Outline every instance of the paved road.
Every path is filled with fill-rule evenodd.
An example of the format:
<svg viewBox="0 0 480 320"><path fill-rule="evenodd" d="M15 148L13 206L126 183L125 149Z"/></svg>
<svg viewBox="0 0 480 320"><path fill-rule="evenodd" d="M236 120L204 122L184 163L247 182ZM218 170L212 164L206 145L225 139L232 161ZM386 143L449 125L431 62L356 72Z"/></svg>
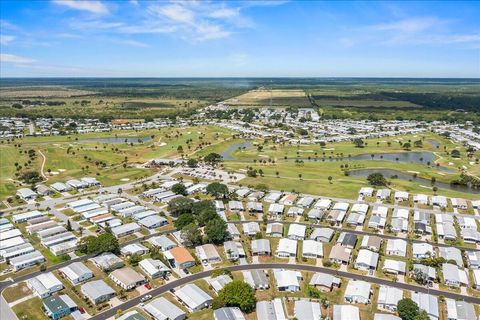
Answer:
<svg viewBox="0 0 480 320"><path fill-rule="evenodd" d="M295 222L279 220L268 220L267 223L295 224L298 224L307 226L318 227L329 228L333 229L337 231L352 233L358 235L362 235L377 236L383 239L400 239L408 241L406 242L419 243L428 243L435 247L455 247L462 250L475 251L480 251L480 249L476 248L472 248L459 246L455 246L444 244L432 242L416 239L410 239L399 237L392 235L387 235L383 234L364 231L358 231L354 229L349 229L338 227L327 226L318 224L313 224L302 222ZM263 220L244 220L242 221L228 221L228 223L239 224L245 224L250 222L254 222L263 223Z"/></svg>
<svg viewBox="0 0 480 320"><path fill-rule="evenodd" d="M280 264L258 264L240 265L222 268L220 269L228 269L232 271L254 270L257 269L263 270L268 269L291 269L303 271L317 272L321 272L351 279L356 280L363 280L373 284L386 285L405 290L408 290L436 295L443 295L444 297L476 304L480 304L480 298L467 296L419 286L386 280L374 277L370 277L347 272L334 270L326 268L309 265L299 265L282 263ZM154 298L164 293L188 283L208 277L212 271L204 271L168 283L158 288L153 289L147 293L143 294L120 305L98 314L89 319L94 320L103 320L114 316L119 309L123 310L127 310L139 304L144 296L148 294L152 295Z"/></svg>

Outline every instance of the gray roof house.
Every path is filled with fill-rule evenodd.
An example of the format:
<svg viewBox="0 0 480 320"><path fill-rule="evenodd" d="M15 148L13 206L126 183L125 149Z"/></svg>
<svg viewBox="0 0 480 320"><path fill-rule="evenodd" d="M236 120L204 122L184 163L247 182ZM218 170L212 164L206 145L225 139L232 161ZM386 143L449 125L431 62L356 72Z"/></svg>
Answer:
<svg viewBox="0 0 480 320"><path fill-rule="evenodd" d="M97 304L101 303L110 299L116 295L116 292L102 280L96 280L94 281L88 282L81 286L80 290L92 303Z"/></svg>
<svg viewBox="0 0 480 320"><path fill-rule="evenodd" d="M283 320L287 319L285 315L285 312L283 308L283 304L281 298L276 298L272 301L258 301L256 305L257 320Z"/></svg>
<svg viewBox="0 0 480 320"><path fill-rule="evenodd" d="M311 234L310 237L310 239L317 241L324 242L330 242L331 238L332 239L335 232L333 229L329 228L315 228Z"/></svg>
<svg viewBox="0 0 480 320"><path fill-rule="evenodd" d="M269 288L269 282L266 274L264 270L249 270L247 271L242 271L243 275L244 281L256 290L260 289L264 290Z"/></svg>
<svg viewBox="0 0 480 320"><path fill-rule="evenodd" d="M149 314L156 320L182 320L186 318L186 313L174 304L163 297L153 300L144 306L144 310Z"/></svg>
<svg viewBox="0 0 480 320"><path fill-rule="evenodd" d="M238 307L224 307L219 309L215 310L213 316L214 316L214 320L245 320L245 317L241 311Z"/></svg>
<svg viewBox="0 0 480 320"><path fill-rule="evenodd" d="M447 307L447 318L450 320L477 320L478 318L476 315L474 305L471 304L464 301L457 301L450 298L445 299Z"/></svg>
<svg viewBox="0 0 480 320"><path fill-rule="evenodd" d="M94 257L90 259L95 265L104 271L109 271L123 267L125 265L122 259L111 253L104 253L104 254Z"/></svg>
<svg viewBox="0 0 480 320"><path fill-rule="evenodd" d="M431 320L435 320L439 319L439 313L438 300L436 296L417 292L412 292L412 300L417 303L418 307L419 305L420 310L425 310L429 316Z"/></svg>
<svg viewBox="0 0 480 320"><path fill-rule="evenodd" d="M191 310L195 312L201 310L210 306L213 300L214 299L196 285L191 283L175 290L174 295L186 306Z"/></svg>
<svg viewBox="0 0 480 320"><path fill-rule="evenodd" d="M252 253L254 255L271 255L271 252L270 243L268 239L256 239L251 241Z"/></svg>

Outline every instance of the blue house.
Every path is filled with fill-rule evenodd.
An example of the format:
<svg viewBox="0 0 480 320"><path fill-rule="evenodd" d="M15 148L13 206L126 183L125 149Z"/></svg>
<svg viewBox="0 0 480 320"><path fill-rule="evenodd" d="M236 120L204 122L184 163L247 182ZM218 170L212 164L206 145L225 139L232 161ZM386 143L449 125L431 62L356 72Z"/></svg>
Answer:
<svg viewBox="0 0 480 320"><path fill-rule="evenodd" d="M43 299L43 308L47 316L54 320L59 319L70 314L78 309L78 308L74 301L67 295L62 295L58 296L53 296Z"/></svg>

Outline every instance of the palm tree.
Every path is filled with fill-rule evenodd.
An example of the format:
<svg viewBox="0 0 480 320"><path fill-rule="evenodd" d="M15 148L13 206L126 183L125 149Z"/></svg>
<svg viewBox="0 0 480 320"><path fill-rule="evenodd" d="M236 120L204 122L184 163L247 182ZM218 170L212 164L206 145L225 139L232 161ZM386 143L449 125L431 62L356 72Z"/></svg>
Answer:
<svg viewBox="0 0 480 320"><path fill-rule="evenodd" d="M298 174L299 179L302 180L302 174Z"/></svg>
<svg viewBox="0 0 480 320"><path fill-rule="evenodd" d="M332 176L328 176L328 180L331 185L333 178Z"/></svg>

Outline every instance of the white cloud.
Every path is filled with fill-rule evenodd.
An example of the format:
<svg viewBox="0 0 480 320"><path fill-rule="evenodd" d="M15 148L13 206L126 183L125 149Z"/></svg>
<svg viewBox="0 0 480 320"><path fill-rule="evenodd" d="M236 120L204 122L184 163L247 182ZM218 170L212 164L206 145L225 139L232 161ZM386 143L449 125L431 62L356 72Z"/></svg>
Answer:
<svg viewBox="0 0 480 320"><path fill-rule="evenodd" d="M92 0L53 0L53 3L73 9L82 11L86 11L92 13L102 15L109 13L109 9L105 4L100 1Z"/></svg>
<svg viewBox="0 0 480 320"><path fill-rule="evenodd" d="M179 4L171 4L173 5L161 6L151 6L150 9L153 12L163 16L175 22L187 23L188 24L194 24L195 16L193 11Z"/></svg>
<svg viewBox="0 0 480 320"><path fill-rule="evenodd" d="M213 18L227 18L238 17L240 13L240 9L238 8L219 8L210 13L209 16Z"/></svg>
<svg viewBox="0 0 480 320"><path fill-rule="evenodd" d="M0 34L0 44L3 45L7 45L14 40L15 40L16 37L11 35L6 35Z"/></svg>
<svg viewBox="0 0 480 320"><path fill-rule="evenodd" d="M0 62L5 63L27 64L34 63L36 60L29 58L15 55L11 54L7 54L1 53L0 56Z"/></svg>
<svg viewBox="0 0 480 320"><path fill-rule="evenodd" d="M423 31L440 25L446 22L434 17L422 17L418 18L405 19L392 22L373 25L368 28L377 31L393 31L407 33L415 33Z"/></svg>
<svg viewBox="0 0 480 320"><path fill-rule="evenodd" d="M124 39L110 39L109 41L117 44L130 46L137 47L141 47L145 48L150 47L148 44L138 41L134 40Z"/></svg>

